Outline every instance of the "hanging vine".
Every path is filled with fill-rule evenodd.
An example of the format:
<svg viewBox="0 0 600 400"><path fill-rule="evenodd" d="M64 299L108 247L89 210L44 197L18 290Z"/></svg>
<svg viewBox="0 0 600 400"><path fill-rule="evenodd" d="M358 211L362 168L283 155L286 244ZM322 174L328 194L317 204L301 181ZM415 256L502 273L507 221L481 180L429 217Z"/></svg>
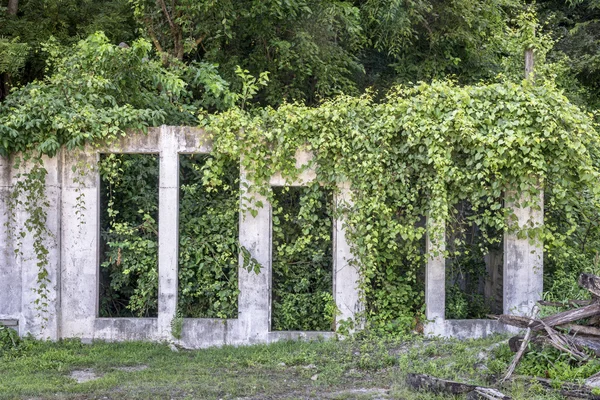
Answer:
<svg viewBox="0 0 600 400"><path fill-rule="evenodd" d="M333 217L344 214L355 263L363 273L360 285L366 307L364 316L373 329L389 332L404 332L422 322L423 302L422 277L425 258L422 250L425 231L424 215L435 221L449 221L451 208L462 201L468 201L474 210L469 220L485 234L519 228L507 223L513 214L502 202L506 195L510 201L529 198L521 205L539 206L534 200L543 187L547 220L543 229L526 229L520 233L544 242L547 260L573 260L573 236L586 229L584 215L598 214L600 206L598 135L593 117L569 102L551 81L538 79L535 86L528 82L505 81L460 87L450 81L436 81L410 87L398 86L377 102L369 92L361 97L339 96L313 108L293 103L274 108L245 108L247 101L268 80L265 74L256 79L241 69L237 74L244 83L242 94L231 93L225 85L209 90L193 82L210 82L215 70L207 65L188 67L177 65L166 71L160 62L149 57L150 44L140 40L126 50L109 44L100 33L80 43L70 54L62 55L60 49L49 44L46 51L54 54L49 78L17 90L0 107L0 155L27 154L31 168L18 179L14 204L28 211L24 230L32 232L39 269L39 288L47 290L47 221L44 185L47 173L41 163L42 155L56 156L61 147L71 150L87 145L100 146L123 135L126 128L141 130L167 122L174 124L195 124L199 121L214 139L212 159L203 168L202 181L210 186L222 182L229 160L240 160L240 169L245 173L240 190L245 210L255 215L263 197L273 202L274 198L269 181L275 170L291 183L303 170L296 168L294 156L300 147L314 153L312 162L302 168L315 168L319 184L336 195L339 184L350 183L353 202L336 206ZM204 101L193 101L192 89L203 94ZM211 109L198 115L196 110L209 103ZM318 209L316 203L302 212L308 214ZM441 240L441 231L433 231L434 242ZM246 261L250 254L240 248ZM229 315L228 306L219 312Z"/></svg>

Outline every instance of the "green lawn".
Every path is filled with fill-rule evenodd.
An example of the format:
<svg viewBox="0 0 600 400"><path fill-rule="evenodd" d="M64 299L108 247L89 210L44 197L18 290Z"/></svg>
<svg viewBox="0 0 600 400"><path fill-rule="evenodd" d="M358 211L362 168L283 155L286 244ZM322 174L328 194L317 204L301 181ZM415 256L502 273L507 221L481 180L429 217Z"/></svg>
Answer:
<svg viewBox="0 0 600 400"><path fill-rule="evenodd" d="M82 344L74 339L57 343L24 341L18 350L6 351L0 358L0 399L26 398L69 399L99 398L103 399L164 398L232 399L236 398L277 399L329 398L334 399L434 399L449 398L411 390L404 385L406 372L426 373L439 377L486 385L494 382L505 370L512 355L504 343L505 337L498 336L475 341L427 340L416 338L401 341L386 341L373 339L309 342L284 342L267 345L216 348L204 350L173 352L167 345L136 342ZM501 389L515 399L561 399L536 386L514 383ZM79 384L72 374L98 378Z"/></svg>

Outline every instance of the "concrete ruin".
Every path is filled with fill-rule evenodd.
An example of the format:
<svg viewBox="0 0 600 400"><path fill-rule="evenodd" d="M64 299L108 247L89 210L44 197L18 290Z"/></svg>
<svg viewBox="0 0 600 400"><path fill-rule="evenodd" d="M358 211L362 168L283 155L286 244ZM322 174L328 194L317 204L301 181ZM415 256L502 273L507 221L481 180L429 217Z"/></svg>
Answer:
<svg viewBox="0 0 600 400"><path fill-rule="evenodd" d="M148 130L148 134L129 135L109 148L88 147L73 151L61 150L55 158L45 158L47 199L49 203L47 226L52 235L48 240L49 280L47 313L40 315L35 306L38 268L36 259L30 254L17 255L15 239L4 227L8 219L8 197L18 178L19 170L13 168L13 159L0 158L0 236L0 323L17 329L21 335L30 334L43 339L80 338L84 341L99 340L117 341L126 340L172 341L188 348L199 348L218 345L264 343L285 339L331 337L335 332L271 331L271 208L266 200L255 216L248 214L239 216L239 241L263 267L260 273L248 272L240 262L238 287L240 291L238 300L239 314L237 319L184 319L181 339L176 340L171 334L171 323L177 310L178 278L178 238L179 154L210 153L211 144L204 132L198 128L164 126ZM135 153L158 154L160 159L159 198L159 285L157 318L98 318L99 262L99 205L100 179L98 173L80 174L83 165L87 171L95 171L100 155L108 153ZM504 313L525 314L540 297L542 290L542 247L508 233L504 239ZM507 329L493 320L445 320L445 280L444 259L433 255L428 261L426 273L426 334L459 337L479 337L494 332L501 332ZM358 288L359 272L350 261L352 257L345 235L343 220L335 220L333 226L333 295L340 314L336 321L353 319L362 307ZM514 207L520 224L543 224L543 211ZM277 172L270 181L273 186L301 186L316 178L314 171L305 170L296 182L288 183ZM351 201L349 184L343 184L335 202ZM15 222L21 226L27 218L26 210L18 208L14 212ZM310 161L310 154L298 150L296 163L299 167ZM22 249L31 249L33 244L30 234L22 242ZM241 180L246 178L242 169ZM79 199L83 195L84 205Z"/></svg>

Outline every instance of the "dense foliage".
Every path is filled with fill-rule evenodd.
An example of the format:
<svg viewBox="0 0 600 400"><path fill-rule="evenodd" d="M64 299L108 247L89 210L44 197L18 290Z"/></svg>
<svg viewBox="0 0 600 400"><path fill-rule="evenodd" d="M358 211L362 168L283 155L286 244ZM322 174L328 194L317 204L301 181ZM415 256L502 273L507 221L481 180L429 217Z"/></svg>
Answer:
<svg viewBox="0 0 600 400"><path fill-rule="evenodd" d="M273 330L292 330L325 331L334 329L336 309L332 291L333 275L332 232L333 199L332 193L322 190L317 182L307 187L280 187L274 188L272 220L273 228L272 239L273 243L272 266L272 326Z"/></svg>
<svg viewBox="0 0 600 400"><path fill-rule="evenodd" d="M35 255L40 265L39 307L44 309L47 255L43 155L54 156L61 146L71 149L111 142L130 128L140 130L159 124L201 124L214 136L215 150L208 160L182 159L181 211L185 217L180 233L180 315L188 316L234 317L237 311L236 258L240 250L235 239L238 197L234 160L239 160L255 185L250 189L278 204L268 180L276 169L291 181L298 173L292 159L297 148L305 146L316 154L313 163L324 189L337 193L338 187L350 181L353 201L325 213L314 191L307 191L292 208L289 226L275 227L275 265L285 266L300 256L312 261L302 271L275 270L296 298L274 295L274 311L288 310L273 321L279 329L298 328L298 303L315 319L302 329L328 329L335 313L325 283L329 279L327 222L306 228L309 218L346 214L355 260L364 274L361 286L367 307L365 317L377 330L402 331L420 324L423 315L424 215L458 228L456 245L445 254L454 258L449 281L471 293L482 270L481 256L498 244L498 234L513 227L502 197L507 193L528 198L544 187L546 227L526 233L544 240L547 296L582 296L569 283L581 270L597 270L600 241L598 191L598 141L594 116L584 111L597 103L597 2L546 0L530 7L520 0L438 1L357 0L352 2L315 0L231 2L197 1L65 1L11 0L0 5L0 156L17 155L16 163L28 167L11 196L10 209L25 205L29 217L22 228L13 226L19 239L31 231L36 239ZM112 282L105 287L113 307L110 315L153 315L156 311L156 185L135 180L141 176L155 177L157 165L132 157L107 157L104 179L119 195L121 206L106 199L106 211L119 211L106 217L104 270ZM449 316L483 315L489 305L450 287ZM536 48L536 83L521 81L523 48ZM454 209L467 200L472 210L458 223ZM477 241L463 235L468 226L477 230ZM307 238L318 238L310 250L303 246ZM207 243L195 240L201 232L211 238ZM127 170L133 174L130 180L119 175ZM537 24L538 13L546 25ZM316 265L319 273L308 273Z"/></svg>
<svg viewBox="0 0 600 400"><path fill-rule="evenodd" d="M216 152L241 156L243 166L256 186L253 190L272 197L268 184L269 171L278 170L291 180L299 173L292 161L297 147L307 145L314 153L317 179L334 191L340 182L351 182L354 205L345 206L354 254L363 274L362 288L367 302L367 318L378 328L386 330L405 330L418 321L423 304L419 275L422 271L423 259L420 249L425 229L420 222L423 215L442 221L449 219L449 209L463 200L469 201L474 211L470 218L484 233L517 228L510 223L510 210L503 207L503 193L507 188L514 189L508 199L534 198L542 182L549 200L546 205L548 215L560 209L565 222L575 228L582 197L587 196L591 207L597 210L599 195L595 182L599 173L597 163L598 138L592 118L577 108L550 83L539 81L535 86L526 81L521 84L509 83L460 87L448 82L436 82L411 88L399 87L390 93L385 102L377 103L368 95L360 97L339 97L316 108L289 103L276 109L269 108L250 114L236 108L211 118L206 125L214 134ZM531 237L545 240L547 258L560 257L564 252L564 242L570 233L560 229L559 221L550 218L544 230L534 229L526 230Z"/></svg>

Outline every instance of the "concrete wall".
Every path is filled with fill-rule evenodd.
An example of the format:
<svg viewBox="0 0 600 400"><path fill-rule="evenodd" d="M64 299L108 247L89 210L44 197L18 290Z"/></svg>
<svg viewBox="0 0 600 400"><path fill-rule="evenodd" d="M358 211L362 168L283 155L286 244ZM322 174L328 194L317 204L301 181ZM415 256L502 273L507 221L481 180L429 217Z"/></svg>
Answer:
<svg viewBox="0 0 600 400"><path fill-rule="evenodd" d="M164 126L150 130L148 134L129 135L108 148L87 148L81 151L62 151L55 158L43 160L48 171L46 192L49 203L47 225L52 235L46 240L49 251L49 311L41 315L35 306L38 268L31 253L32 243L31 234L26 237L22 247L26 254L15 257L14 236L3 227L0 231L0 320L17 321L20 333L53 340L76 337L87 341L97 339L113 341L126 340L168 340L177 342L184 347L197 348L217 345L262 343L291 338L329 337L333 332L271 332L271 206L263 199L264 206L255 217L249 213L240 216L239 240L263 266L260 274L246 271L240 264L238 285L240 292L238 301L239 315L237 319L184 319L181 340L171 337L171 324L177 308L178 268L178 185L179 154L210 153L211 144L204 132L196 128ZM147 153L160 154L159 201L159 289L157 318L98 318L99 260L99 178L96 169L100 153ZM351 262L350 246L346 243L343 221L334 222L334 297L341 314L337 321L354 318L355 312L361 309L358 288L358 270ZM7 222L9 193L18 180L19 170L13 168L13 159L0 158L0 224ZM307 168L296 182L285 182L277 172L271 180L271 185L303 185L315 179L314 169ZM309 164L312 156L300 149L295 157L297 166ZM348 185L342 185L336 204L351 201ZM15 214L16 226L22 225L28 216L20 207Z"/></svg>
<svg viewBox="0 0 600 400"><path fill-rule="evenodd" d="M43 160L48 173L46 188L48 237L45 242L49 252L48 312L41 314L35 306L38 268L30 250L33 245L31 234L25 238L21 247L25 251L23 255L16 254L15 236L4 227L10 215L14 215L13 228L23 226L28 214L21 207L9 213L10 193L19 180L18 173L32 166L23 165L18 169L13 167L15 159L0 158L0 322L18 324L19 333L55 340L61 338L81 338L85 340L165 340L174 341L185 347L198 348L216 345L264 343L283 339L331 336L332 332L271 332L271 205L263 198L264 205L254 217L250 213L240 214L239 240L263 266L259 275L245 270L240 259L239 280L239 314L237 319L184 319L181 340L175 340L171 334L171 324L177 308L178 280L178 182L179 154L210 153L211 144L204 132L196 128L164 126L150 130L148 134L129 135L108 148L89 148L79 151L61 151L55 158ZM160 154L159 201L159 291L158 318L98 318L99 259L99 177L96 170L100 153L145 153ZM495 321L485 320L454 321L445 319L445 265L443 240L435 243L434 237L443 237L444 224L429 220L428 231L438 233L427 237L428 258L425 287L426 313L425 334L460 337L478 337L509 330ZM510 233L504 237L503 294L505 312L524 314L542 294L542 247ZM357 329L363 325L354 319L362 309L358 287L359 275L346 238L343 218L333 224L333 294L340 313L337 318L338 325L350 320ZM314 169L310 167L311 154L299 148L296 157L296 166L307 166L296 182L287 182L276 172L271 179L271 186L300 186L315 179ZM543 222L543 205L539 197L540 207L524 207L508 202L515 210L519 226L540 226ZM351 203L350 184L343 183L335 200L337 206ZM246 173L241 170L241 182L246 181Z"/></svg>
<svg viewBox="0 0 600 400"><path fill-rule="evenodd" d="M504 253L487 255L489 265L494 269L492 279L498 282L498 275L502 276L502 294L503 313L517 315L529 315L534 304L541 298L543 289L543 248L542 243L521 237L517 233L520 229L541 227L543 223L543 192L531 202L526 199L513 200L514 193L507 193L505 204L513 209L516 219L512 224L510 231L505 233L503 243ZM427 248L428 258L426 268L425 281L426 315L428 322L425 327L425 334L431 336L466 338L474 338L486 336L493 333L514 332L518 329L490 320L475 319L469 320L451 320L445 318L445 260L443 254L445 243L438 238L443 236L444 222L428 220ZM502 273L498 274L498 258L503 260ZM487 293L497 292L497 287L488 287ZM523 206L527 203L535 206Z"/></svg>

